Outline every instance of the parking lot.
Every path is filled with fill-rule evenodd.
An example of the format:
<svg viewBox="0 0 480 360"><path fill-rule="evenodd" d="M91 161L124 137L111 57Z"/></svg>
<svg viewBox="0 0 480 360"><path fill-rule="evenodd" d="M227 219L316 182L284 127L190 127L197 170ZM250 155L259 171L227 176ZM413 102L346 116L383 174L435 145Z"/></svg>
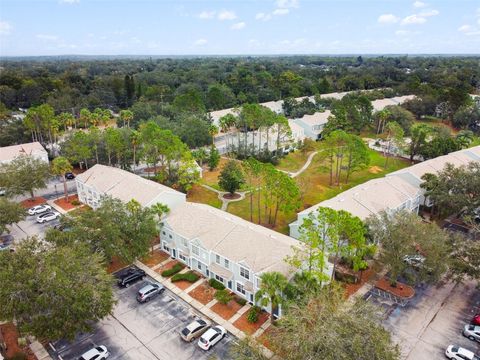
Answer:
<svg viewBox="0 0 480 360"><path fill-rule="evenodd" d="M64 341L53 344L57 352L52 352L55 358L67 360L76 359L82 354L95 346L105 345L111 354L110 359L154 360L159 359L165 360L202 359L229 359L228 353L233 337L229 334L212 348L206 352L199 348L196 341L189 343L184 342L180 337L179 332L198 316L190 306L167 289L161 294L147 303L139 304L135 298L138 289L142 287L143 282L141 281L127 288L116 289L118 302L111 316L97 324L93 333L81 335L72 344Z"/></svg>
<svg viewBox="0 0 480 360"><path fill-rule="evenodd" d="M27 237L37 236L42 239L47 229L59 223L59 219L55 220L41 224L37 223L36 219L38 215L27 215L26 219L15 224L10 227L10 233L14 238L15 244L20 242Z"/></svg>
<svg viewBox="0 0 480 360"><path fill-rule="evenodd" d="M478 353L480 352L480 343L465 338L462 334L462 330L465 324L469 323L475 313L480 313L480 290L476 289L474 281L460 284L447 283L440 287L432 286L426 286L422 288L417 288L415 298L405 307L390 305L383 301L374 300L374 303L378 304L385 310L386 318L383 325L392 333L394 341L400 345L403 359L412 360L428 360L445 358L444 352L449 344L457 345Z"/></svg>

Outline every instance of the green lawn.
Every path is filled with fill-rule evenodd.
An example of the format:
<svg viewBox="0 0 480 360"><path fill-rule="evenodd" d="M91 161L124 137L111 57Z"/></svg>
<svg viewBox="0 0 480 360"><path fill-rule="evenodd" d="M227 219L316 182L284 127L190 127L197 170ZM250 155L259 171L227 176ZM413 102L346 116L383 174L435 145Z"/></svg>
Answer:
<svg viewBox="0 0 480 360"><path fill-rule="evenodd" d="M365 169L359 171L352 174L348 184L342 183L338 186L329 186L329 169L323 164L320 156L315 156L309 168L299 176L296 179L302 193L302 207L294 211L287 213L279 213L277 223L274 229L277 231L288 234L288 224L295 221L297 212L335 196L339 193L359 184L363 183L371 179L385 176L386 174L411 165L408 160L390 158L388 168L384 170L385 159L381 154L369 149L370 155L370 165ZM227 211L250 221L250 204L248 196L245 200L229 204ZM258 217L255 205L254 208L254 222L257 222ZM262 223L265 223L265 219L262 219Z"/></svg>
<svg viewBox="0 0 480 360"><path fill-rule="evenodd" d="M187 200L190 202L201 203L210 205L217 208L221 208L222 203L217 194L199 185L194 185L187 195Z"/></svg>

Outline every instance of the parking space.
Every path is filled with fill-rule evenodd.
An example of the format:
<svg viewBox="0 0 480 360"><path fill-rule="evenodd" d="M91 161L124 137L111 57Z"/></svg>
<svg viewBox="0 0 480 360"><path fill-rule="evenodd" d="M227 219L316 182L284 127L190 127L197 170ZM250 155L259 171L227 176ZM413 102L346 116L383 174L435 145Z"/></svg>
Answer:
<svg viewBox="0 0 480 360"><path fill-rule="evenodd" d="M72 344L62 343L53 344L63 360L77 359L80 355L94 346L105 345L111 354L110 359L154 360L159 359L165 360L208 359L212 358L227 359L231 343L234 339L230 334L208 351L201 350L197 345L197 341L186 343L181 339L179 334L181 330L198 316L189 305L168 290L158 296L147 303L139 304L135 298L136 293L142 287L143 281L126 288L116 290L118 302L111 316L98 324L93 333L81 336Z"/></svg>
<svg viewBox="0 0 480 360"><path fill-rule="evenodd" d="M47 229L59 223L58 219L41 224L37 223L36 219L38 215L27 215L26 219L15 224L10 227L10 232L14 239L15 243L17 243L24 239L28 237L37 236L42 239Z"/></svg>
<svg viewBox="0 0 480 360"><path fill-rule="evenodd" d="M476 289L474 281L463 284L446 283L439 287L431 286L416 289L417 293L412 302L405 307L396 306L374 298L373 302L381 307L385 317L384 325L392 334L393 338L400 346L403 359L412 360L421 360L440 359L445 357L444 353L447 346L451 344L460 346L475 352L480 352L480 344L466 338L462 335L463 326L470 322L475 313L480 313L480 291Z"/></svg>

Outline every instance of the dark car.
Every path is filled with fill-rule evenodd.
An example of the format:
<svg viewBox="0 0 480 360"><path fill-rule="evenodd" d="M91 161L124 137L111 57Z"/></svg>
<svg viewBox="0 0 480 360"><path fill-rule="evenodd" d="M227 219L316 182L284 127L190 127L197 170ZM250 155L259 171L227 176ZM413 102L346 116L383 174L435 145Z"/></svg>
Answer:
<svg viewBox="0 0 480 360"><path fill-rule="evenodd" d="M142 270L135 267L133 267L128 269L120 275L117 282L119 286L124 287L128 287L132 284L140 280L144 279L146 275L145 271Z"/></svg>
<svg viewBox="0 0 480 360"><path fill-rule="evenodd" d="M65 173L65 179L70 180L71 180L75 178L75 176L72 172L69 172Z"/></svg>

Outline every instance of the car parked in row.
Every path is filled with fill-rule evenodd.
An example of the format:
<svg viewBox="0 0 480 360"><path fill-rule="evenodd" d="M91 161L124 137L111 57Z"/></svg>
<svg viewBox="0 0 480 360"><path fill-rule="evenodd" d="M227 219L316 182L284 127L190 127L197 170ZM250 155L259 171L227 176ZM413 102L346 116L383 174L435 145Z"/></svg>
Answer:
<svg viewBox="0 0 480 360"><path fill-rule="evenodd" d="M162 285L157 283L147 282L146 282L143 287L139 290L136 297L137 301L141 303L148 302L155 297L165 291L165 287Z"/></svg>
<svg viewBox="0 0 480 360"><path fill-rule="evenodd" d="M102 345L91 349L83 354L79 359L80 360L102 360L107 359L110 355L110 354L105 346Z"/></svg>
<svg viewBox="0 0 480 360"><path fill-rule="evenodd" d="M71 172L67 172L66 174L65 172L65 179L70 180L75 179L75 175Z"/></svg>
<svg viewBox="0 0 480 360"><path fill-rule="evenodd" d="M135 267L131 267L126 270L127 271L122 272L118 279L117 284L121 287L128 287L132 284L140 280L144 279L146 275L145 271L142 270Z"/></svg>
<svg viewBox="0 0 480 360"><path fill-rule="evenodd" d="M211 328L206 331L200 338L198 342L198 346L202 349L207 351L221 340L223 339L226 334L226 330L221 326L218 325Z"/></svg>
<svg viewBox="0 0 480 360"><path fill-rule="evenodd" d="M476 314L472 319L470 323L472 325L480 325L480 314Z"/></svg>
<svg viewBox="0 0 480 360"><path fill-rule="evenodd" d="M202 319L198 319L189 324L189 325L182 330L180 334L183 340L190 342L199 337L209 328L210 324L211 323L207 321Z"/></svg>
<svg viewBox="0 0 480 360"><path fill-rule="evenodd" d="M60 217L60 213L51 211L53 212L50 212L44 213L38 216L36 220L38 224L39 223L43 223L58 219Z"/></svg>
<svg viewBox="0 0 480 360"><path fill-rule="evenodd" d="M34 215L43 213L52 210L51 206L47 205L43 204L45 205L38 205L33 207L28 210L28 214L30 215Z"/></svg>
<svg viewBox="0 0 480 360"><path fill-rule="evenodd" d="M450 359L457 360L480 360L480 358L477 356L471 351L461 347L453 345L449 345L446 350L445 353L446 357Z"/></svg>
<svg viewBox="0 0 480 360"><path fill-rule="evenodd" d="M480 342L480 326L474 325L465 325L465 326L462 333L463 335L471 340L477 341Z"/></svg>
<svg viewBox="0 0 480 360"><path fill-rule="evenodd" d="M14 241L14 237L10 234L2 234L4 235L0 235L0 251L14 251L12 246Z"/></svg>

